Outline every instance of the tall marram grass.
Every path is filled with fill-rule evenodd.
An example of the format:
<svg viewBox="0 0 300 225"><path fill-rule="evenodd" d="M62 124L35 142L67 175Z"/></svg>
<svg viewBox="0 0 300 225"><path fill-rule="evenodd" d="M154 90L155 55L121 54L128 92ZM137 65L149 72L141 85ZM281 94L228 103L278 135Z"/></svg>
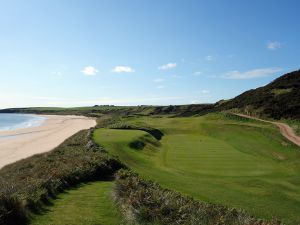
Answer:
<svg viewBox="0 0 300 225"><path fill-rule="evenodd" d="M12 164L5 167L0 170L0 225L20 225L25 224L29 221L31 212L38 211L42 208L43 204L63 190L78 183L92 180L105 179L112 177L117 170L124 167L121 162L108 156L106 152L94 143L92 139L91 130L87 131L81 131L65 141L65 142L51 152L37 155L31 157Z"/></svg>
<svg viewBox="0 0 300 225"><path fill-rule="evenodd" d="M129 170L120 170L116 175L116 185L114 191L117 203L118 203L125 217L131 224L171 225L278 225L282 223L275 221L266 221L253 218L244 212L233 208L229 208L217 205L196 201L191 198L185 197L174 191L164 189L154 182L142 180L138 175L128 171Z"/></svg>

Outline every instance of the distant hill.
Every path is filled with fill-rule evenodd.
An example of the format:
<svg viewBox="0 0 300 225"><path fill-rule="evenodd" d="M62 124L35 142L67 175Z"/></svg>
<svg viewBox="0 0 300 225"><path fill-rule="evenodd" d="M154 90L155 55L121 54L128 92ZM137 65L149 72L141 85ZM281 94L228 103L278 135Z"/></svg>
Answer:
<svg viewBox="0 0 300 225"><path fill-rule="evenodd" d="M249 90L234 98L229 100L222 100L214 104L200 104L180 105L158 106L145 105L139 106L127 106L99 105L88 107L64 108L51 108L47 107L33 108L15 108L0 110L0 113L26 113L49 114L70 114L74 115L99 116L107 114L112 114L126 116L133 116L138 115L142 116L153 115L162 115L185 116L202 115L210 112L228 110L234 110L248 114L255 115L262 117L268 117L276 119L286 118L293 119L300 119L300 70L283 75L266 86L255 89Z"/></svg>
<svg viewBox="0 0 300 225"><path fill-rule="evenodd" d="M256 89L249 90L234 98L233 99L216 103L216 109L220 110L231 109L237 109L246 113L255 114L262 116L270 117L276 119L287 118L296 119L300 119L300 70L283 75L267 85Z"/></svg>
<svg viewBox="0 0 300 225"><path fill-rule="evenodd" d="M62 108L43 107L21 108L12 108L0 110L0 113L20 113L43 114L49 114L72 115L81 115L98 117L106 114L115 115L128 116L132 116L163 115L184 116L201 115L205 114L214 110L214 104L191 104L189 105L180 105L158 106L145 105L139 106L118 106L108 105L110 106L102 105L97 105L89 107Z"/></svg>

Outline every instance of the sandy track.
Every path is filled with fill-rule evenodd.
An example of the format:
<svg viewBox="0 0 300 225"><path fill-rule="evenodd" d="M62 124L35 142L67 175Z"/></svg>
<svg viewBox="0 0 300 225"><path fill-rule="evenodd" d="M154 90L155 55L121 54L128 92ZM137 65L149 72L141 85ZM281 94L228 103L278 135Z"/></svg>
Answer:
<svg viewBox="0 0 300 225"><path fill-rule="evenodd" d="M293 129L288 125L284 123L279 122L275 122L261 119L251 116L242 114L235 113L233 114L241 117L253 119L264 122L271 123L275 125L280 128L280 133L289 140L295 144L300 147L300 137L296 135Z"/></svg>
<svg viewBox="0 0 300 225"><path fill-rule="evenodd" d="M50 115L42 116L48 118L44 123L37 127L35 127L10 131L4 131L0 132L0 168L6 165L14 162L21 159L31 156L35 154L46 152L52 150L60 144L67 138L71 136L81 130L90 128L96 125L96 121L93 119L81 116L62 116Z"/></svg>

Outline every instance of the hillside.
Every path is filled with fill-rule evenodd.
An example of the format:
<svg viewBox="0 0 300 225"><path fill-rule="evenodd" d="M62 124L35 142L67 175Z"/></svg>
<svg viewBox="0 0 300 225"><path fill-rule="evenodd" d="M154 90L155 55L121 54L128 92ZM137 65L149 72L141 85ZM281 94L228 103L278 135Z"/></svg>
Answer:
<svg viewBox="0 0 300 225"><path fill-rule="evenodd" d="M137 106L123 106L103 105L87 107L63 108L38 107L34 108L13 108L0 110L0 113L25 113L48 114L77 115L94 116L98 117L107 114L112 114L124 116L138 116L161 115L169 115L186 117L196 115L203 115L212 112L235 109L236 110L243 113L256 115L260 117L269 117L275 119L300 119L300 70L298 70L284 75L276 79L268 85L247 91L230 100L222 100L214 104L200 104L180 105L158 106L145 105Z"/></svg>
<svg viewBox="0 0 300 225"><path fill-rule="evenodd" d="M228 101L216 103L216 108L219 110L234 109L238 109L246 113L258 114L260 116L265 116L270 117L276 119L286 118L295 119L300 119L300 70L283 75L272 82L266 86L251 90L247 91L236 97Z"/></svg>
<svg viewBox="0 0 300 225"><path fill-rule="evenodd" d="M137 106L124 106L102 105L97 105L89 107L60 108L56 107L42 107L20 108L12 108L0 110L0 113L24 113L41 114L77 115L92 116L96 116L96 117L108 114L114 115L127 116L139 116L162 115L187 116L198 115L202 115L212 111L214 108L214 104L192 104L190 105L180 105L158 106L145 105Z"/></svg>
<svg viewBox="0 0 300 225"><path fill-rule="evenodd" d="M277 128L271 124L239 117L224 113L211 113L204 116L196 117L131 117L123 118L106 127L99 126L94 132L94 140L112 155L117 157L128 167L145 179L155 181L167 189L177 191L196 200L245 210L248 214L259 218L268 219L277 218L285 224L299 224L300 220L299 216L300 204L298 200L300 196L300 190L298 186L300 168L299 159L300 153L298 147L290 143L279 133ZM131 184L123 188L128 191L133 190L127 202L135 206L134 213L144 213L149 219L153 215L157 216L167 211L159 208L157 201L159 193L155 190L155 198L151 197L138 201L147 191L143 190L142 194L136 194L137 188ZM159 140L140 128L151 127L163 132L163 137ZM241 224L243 223L204 223L157 223L162 224ZM164 194L164 198L170 207L172 200L169 194ZM198 212L197 219L205 214ZM175 212L173 207L169 212Z"/></svg>

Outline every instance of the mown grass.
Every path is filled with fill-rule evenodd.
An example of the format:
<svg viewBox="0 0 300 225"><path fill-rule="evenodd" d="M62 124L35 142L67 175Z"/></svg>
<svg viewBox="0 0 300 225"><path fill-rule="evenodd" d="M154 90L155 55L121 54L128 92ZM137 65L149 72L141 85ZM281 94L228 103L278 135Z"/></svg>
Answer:
<svg viewBox="0 0 300 225"><path fill-rule="evenodd" d="M148 134L144 131L101 129L95 130L94 139L112 154L117 156L125 163L144 178L159 182L164 187L169 188L200 200L242 209L257 217L269 219L277 218L288 224L300 224L300 218L300 155L299 148L291 144L282 137L276 127L265 123L229 117L222 114L211 114L201 117L179 118L152 118L148 117L128 118L124 123L135 125L143 123L162 131L164 135L160 142L161 146L146 145L142 151L131 148L128 143Z"/></svg>
<svg viewBox="0 0 300 225"><path fill-rule="evenodd" d="M122 163L117 160L112 158L104 151L92 141L90 131L81 131L68 139L62 144L52 151L47 153L36 155L9 165L0 170L0 225L21 225L27 223L32 212L39 212L47 202L61 192L80 183L95 180L112 178L115 172L119 169L124 167Z"/></svg>
<svg viewBox="0 0 300 225"><path fill-rule="evenodd" d="M124 217L133 224L166 225L174 224L199 225L250 225L279 225L280 221L268 221L260 220L250 216L243 211L218 205L211 204L194 200L191 198L187 198L172 190L164 189L156 183L149 181L142 180L138 175L126 170L119 170L116 176L116 185L114 191L118 203L123 210Z"/></svg>
<svg viewBox="0 0 300 225"><path fill-rule="evenodd" d="M95 182L87 183L71 189L67 190L60 194L52 201L50 206L45 207L41 213L32 217L31 225L94 225L98 224L109 225L118 225L122 224L121 216L113 201L112 192L113 182L109 181L97 181Z"/></svg>

